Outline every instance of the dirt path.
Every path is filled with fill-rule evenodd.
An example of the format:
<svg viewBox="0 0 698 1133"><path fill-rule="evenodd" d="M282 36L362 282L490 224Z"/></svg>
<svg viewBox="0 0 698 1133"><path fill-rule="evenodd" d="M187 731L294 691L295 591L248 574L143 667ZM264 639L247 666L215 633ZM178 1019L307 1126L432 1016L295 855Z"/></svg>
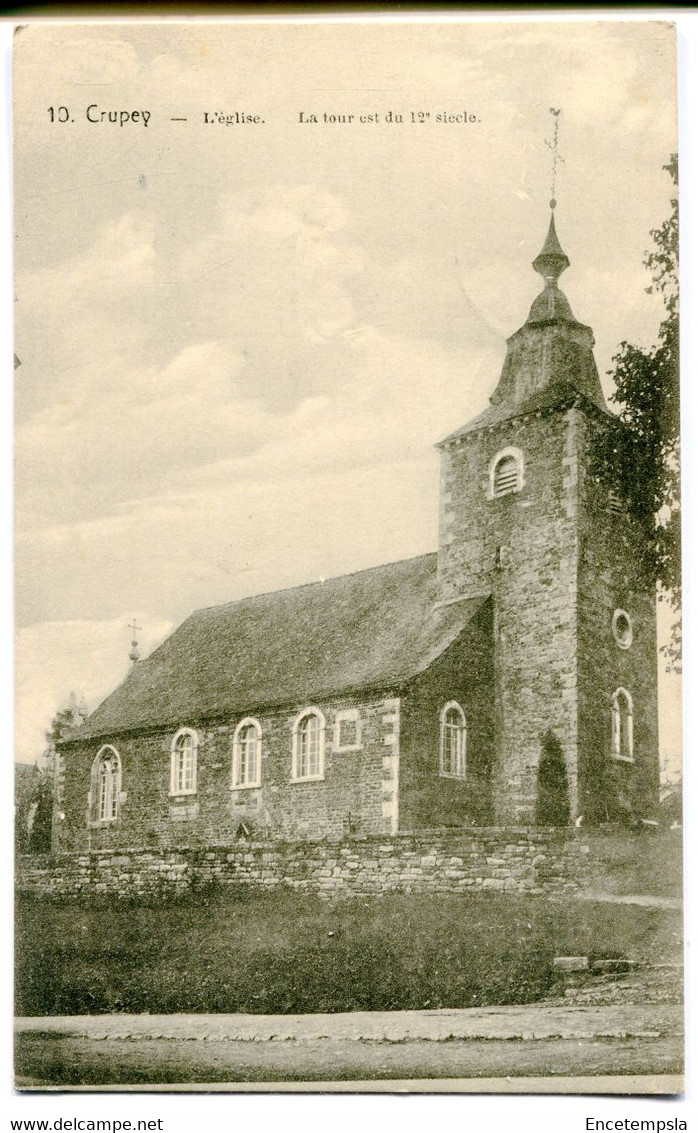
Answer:
<svg viewBox="0 0 698 1133"><path fill-rule="evenodd" d="M538 1003L520 1006L401 1011L290 1015L219 1014L174 1014L168 1015L126 1014L18 1018L14 1027L18 1034L39 1034L88 1038L95 1041L147 1039L226 1040L249 1042L296 1040L441 1041L459 1039L509 1040L639 1038L681 1034L683 1019L682 1008L675 1004L650 1004L626 1003L596 1006L566 1006Z"/></svg>
<svg viewBox="0 0 698 1133"><path fill-rule="evenodd" d="M682 1009L674 1004L622 1004L588 1007L533 1005L514 1007L292 1016L216 1015L124 1015L34 1018L16 1020L16 1085L26 1088L72 1086L297 1082L426 1080L617 1075L680 1075L682 1068ZM648 1092L676 1092L661 1082Z"/></svg>
<svg viewBox="0 0 698 1133"><path fill-rule="evenodd" d="M427 1080L612 1075L680 1075L682 1067L681 1040L676 1038L609 1040L554 1039L524 1042L500 1040L410 1041L394 1043L328 1039L324 1040L269 1042L158 1040L107 1040L97 1043L88 1039L22 1035L15 1050L18 1087L176 1084L181 1083L236 1083ZM676 1087L656 1085L656 1092L674 1092Z"/></svg>

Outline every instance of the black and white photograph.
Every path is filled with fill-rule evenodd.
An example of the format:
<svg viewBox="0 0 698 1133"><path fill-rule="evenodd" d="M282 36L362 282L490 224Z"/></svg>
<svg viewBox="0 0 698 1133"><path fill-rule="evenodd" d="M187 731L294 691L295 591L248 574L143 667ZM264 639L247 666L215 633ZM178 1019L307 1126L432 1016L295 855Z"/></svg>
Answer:
<svg viewBox="0 0 698 1133"><path fill-rule="evenodd" d="M682 869L681 587L676 29L669 19L601 20L278 19L29 22L13 31L15 582L15 770L14 1091L501 1093L675 1097L684 1091Z"/></svg>

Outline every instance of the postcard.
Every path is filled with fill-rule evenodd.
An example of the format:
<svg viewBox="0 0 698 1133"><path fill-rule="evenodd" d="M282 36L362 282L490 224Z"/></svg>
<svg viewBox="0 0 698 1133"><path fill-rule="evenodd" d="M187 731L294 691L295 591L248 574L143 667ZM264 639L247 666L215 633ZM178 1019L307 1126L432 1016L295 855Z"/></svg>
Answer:
<svg viewBox="0 0 698 1133"><path fill-rule="evenodd" d="M422 18L30 23L14 32L14 128L17 698L15 771L17 876L15 1085L19 1091L318 1091L674 1095L683 1089L677 158L674 25L660 20L500 21Z"/></svg>

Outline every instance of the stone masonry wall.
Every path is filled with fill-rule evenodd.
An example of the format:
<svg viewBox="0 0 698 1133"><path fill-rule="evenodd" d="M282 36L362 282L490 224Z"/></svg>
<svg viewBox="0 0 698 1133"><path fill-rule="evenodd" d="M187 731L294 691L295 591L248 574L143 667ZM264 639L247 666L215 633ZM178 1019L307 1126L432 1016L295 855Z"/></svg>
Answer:
<svg viewBox="0 0 698 1133"><path fill-rule="evenodd" d="M492 604L488 601L451 646L412 682L402 698L400 752L400 829L410 831L448 827L485 826L492 823L491 775L493 752L493 730L492 726L494 695L492 627ZM440 741L442 708L451 701L456 701L464 711L466 723L465 779L451 778L440 774Z"/></svg>
<svg viewBox="0 0 698 1133"><path fill-rule="evenodd" d="M338 842L296 843L239 843L234 846L192 847L170 851L108 850L60 855L42 860L26 859L19 863L18 890L43 896L102 894L129 895L183 891L210 883L272 887L285 885L333 898L394 891L458 893L475 889L535 894L564 892L583 886L594 873L593 838L565 828L552 830L473 828L456 832L423 832L384 838L350 839Z"/></svg>
<svg viewBox="0 0 698 1133"><path fill-rule="evenodd" d="M62 822L56 824L54 851L114 851L132 847L171 847L233 843L242 822L256 839L311 840L355 834L390 834L396 829L399 749L399 700L380 694L360 700L344 699L316 705L326 716L324 778L316 781L291 780L293 723L304 705L258 715L262 731L262 786L232 789L233 736L238 719L216 724L184 720L179 724L193 727L198 737L196 794L177 796L170 795L171 746L177 728L146 734L106 737L64 747L61 795ZM93 762L104 743L113 743L121 760L121 794L117 821L107 823L90 821L88 802ZM349 707L359 710L360 742L354 749L336 750L336 713Z"/></svg>
<svg viewBox="0 0 698 1133"><path fill-rule="evenodd" d="M639 818L651 818L656 814L659 792L656 601L654 587L640 576L636 565L641 561L640 536L628 515L611 507L607 489L586 473L593 434L600 425L580 414L579 440L580 458L580 540L578 642L580 755L580 811L588 822L616 821L629 812ZM627 689L633 700L633 762L614 759L611 750L611 710L613 694L617 688ZM631 618L633 632L631 644L626 649L618 645L612 630L614 612L620 608Z"/></svg>
<svg viewBox="0 0 698 1133"><path fill-rule="evenodd" d="M576 813L578 736L577 731L576 614L577 592L577 447L574 410L531 414L467 433L442 449L442 497L439 572L444 600L491 592L494 600L495 698L496 709L493 790L496 823L513 825L534 821L537 792L537 772L543 737L550 729L561 743L566 758L572 815ZM491 499L488 471L497 452L514 445L523 453L524 479L522 491Z"/></svg>

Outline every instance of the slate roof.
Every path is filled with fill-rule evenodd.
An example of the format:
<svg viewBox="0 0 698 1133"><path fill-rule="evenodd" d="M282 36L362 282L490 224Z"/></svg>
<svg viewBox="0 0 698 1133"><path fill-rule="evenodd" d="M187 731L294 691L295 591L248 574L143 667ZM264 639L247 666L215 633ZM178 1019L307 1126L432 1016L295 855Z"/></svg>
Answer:
<svg viewBox="0 0 698 1133"><path fill-rule="evenodd" d="M554 286L548 286L534 300L529 312L526 323L565 321L577 323L566 295L558 288Z"/></svg>
<svg viewBox="0 0 698 1133"><path fill-rule="evenodd" d="M482 412L455 431L438 442L437 449L473 431L486 427L494 426L515 418L538 412L545 412L568 407L576 403L580 404L588 411L612 420L618 420L606 407L602 408L569 382L560 381L550 383L534 393L524 401L513 404L503 401L490 405Z"/></svg>
<svg viewBox="0 0 698 1133"><path fill-rule="evenodd" d="M125 680L65 742L160 726L176 727L207 719L257 713L273 706L310 704L347 691L398 686L426 668L455 640L488 596L459 601L437 609L436 554L430 554L315 583L252 597L195 612L147 658L134 665Z"/></svg>

